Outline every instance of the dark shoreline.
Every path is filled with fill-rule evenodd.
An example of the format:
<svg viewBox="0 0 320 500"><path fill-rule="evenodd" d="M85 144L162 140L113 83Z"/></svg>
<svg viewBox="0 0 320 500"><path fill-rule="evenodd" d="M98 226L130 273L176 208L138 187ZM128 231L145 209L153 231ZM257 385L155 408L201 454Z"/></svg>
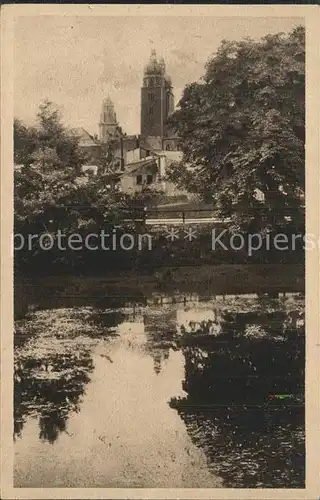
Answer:
<svg viewBox="0 0 320 500"><path fill-rule="evenodd" d="M28 274L15 276L15 285L25 284L36 287L40 286L44 288L75 282L100 283L104 282L122 287L124 285L128 287L133 286L163 284L171 285L190 284L212 285L214 289L218 289L225 293L254 293L262 288L272 289L276 288L281 292L304 292L305 286L305 266L301 264L219 264L215 265L205 264L197 266L192 265L184 266L162 266L154 269L152 273L146 273L126 270L122 271L110 272L95 274L91 273L82 275L69 273L57 274ZM250 281L254 278L254 282Z"/></svg>

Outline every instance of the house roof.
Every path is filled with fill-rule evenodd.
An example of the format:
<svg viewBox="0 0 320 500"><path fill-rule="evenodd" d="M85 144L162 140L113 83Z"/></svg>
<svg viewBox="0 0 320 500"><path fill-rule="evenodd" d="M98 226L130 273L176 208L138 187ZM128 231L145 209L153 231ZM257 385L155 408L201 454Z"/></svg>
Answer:
<svg viewBox="0 0 320 500"><path fill-rule="evenodd" d="M97 143L94 138L94 137L89 134L84 128L80 127L76 128L70 129L70 133L79 140L79 142L80 146L84 146L97 145Z"/></svg>
<svg viewBox="0 0 320 500"><path fill-rule="evenodd" d="M131 163L126 165L125 169L126 170L122 172L122 175L130 174L142 167L148 166L155 165L157 166L155 158L149 158L147 159L143 159L136 162Z"/></svg>

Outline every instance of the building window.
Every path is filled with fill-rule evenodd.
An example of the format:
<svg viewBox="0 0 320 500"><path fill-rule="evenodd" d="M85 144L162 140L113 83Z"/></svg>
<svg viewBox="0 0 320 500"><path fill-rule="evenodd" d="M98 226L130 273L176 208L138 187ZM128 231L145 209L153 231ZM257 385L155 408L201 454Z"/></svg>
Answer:
<svg viewBox="0 0 320 500"><path fill-rule="evenodd" d="M147 175L147 184L151 184L153 181L153 175Z"/></svg>
<svg viewBox="0 0 320 500"><path fill-rule="evenodd" d="M153 108L151 107L149 107L149 115L153 115Z"/></svg>
<svg viewBox="0 0 320 500"><path fill-rule="evenodd" d="M166 147L166 150L169 151L171 150L170 144L169 143Z"/></svg>
<svg viewBox="0 0 320 500"><path fill-rule="evenodd" d="M154 93L152 92L148 94L148 97L149 101L154 101Z"/></svg>
<svg viewBox="0 0 320 500"><path fill-rule="evenodd" d="M136 179L137 183L137 185L141 185L142 183L142 175L137 175Z"/></svg>

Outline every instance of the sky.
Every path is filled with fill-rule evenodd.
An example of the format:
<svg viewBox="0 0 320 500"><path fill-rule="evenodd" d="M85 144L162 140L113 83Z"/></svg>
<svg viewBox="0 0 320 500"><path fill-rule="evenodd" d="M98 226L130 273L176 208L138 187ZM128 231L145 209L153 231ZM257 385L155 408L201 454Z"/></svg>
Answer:
<svg viewBox="0 0 320 500"><path fill-rule="evenodd" d="M28 123L34 122L39 105L46 98L56 104L62 112L64 124L74 127L84 127L91 134L98 133L98 124L102 100L109 95L114 103L119 123L127 134L138 134L140 130L140 92L144 67L148 61L153 48L165 59L167 71L172 78L176 104L186 84L201 79L206 61L217 49L223 39L238 40L246 37L259 38L269 33L286 32L302 22L301 18L213 17L165 17L119 16L89 17L38 16L16 18L14 34L14 115Z"/></svg>

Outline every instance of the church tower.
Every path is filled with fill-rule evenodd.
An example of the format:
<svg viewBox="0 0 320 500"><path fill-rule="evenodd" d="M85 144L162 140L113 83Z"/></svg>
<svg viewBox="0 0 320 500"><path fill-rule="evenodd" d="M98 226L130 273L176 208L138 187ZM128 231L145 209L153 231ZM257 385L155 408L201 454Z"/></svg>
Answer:
<svg viewBox="0 0 320 500"><path fill-rule="evenodd" d="M103 101L100 117L99 128L99 138L101 142L107 142L110 137L116 133L118 125L115 112L114 105L109 96Z"/></svg>
<svg viewBox="0 0 320 500"><path fill-rule="evenodd" d="M157 137L162 139L168 136L168 131L165 125L165 121L174 110L174 98L171 79L166 73L165 63L163 58L157 59L155 50L152 50L150 59L144 71L143 84L141 90L141 136L145 138L148 137Z"/></svg>

